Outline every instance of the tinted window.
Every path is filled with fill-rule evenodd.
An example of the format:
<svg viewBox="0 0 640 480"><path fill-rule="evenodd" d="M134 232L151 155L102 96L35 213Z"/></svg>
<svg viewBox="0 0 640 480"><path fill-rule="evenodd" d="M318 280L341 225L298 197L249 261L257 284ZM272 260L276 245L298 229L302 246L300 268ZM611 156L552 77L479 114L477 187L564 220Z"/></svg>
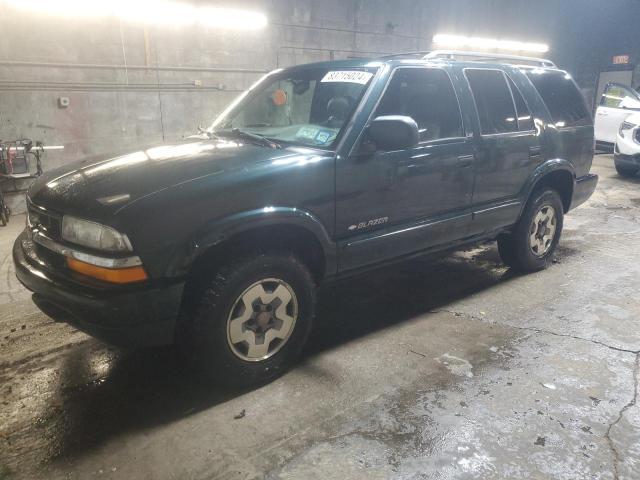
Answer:
<svg viewBox="0 0 640 480"><path fill-rule="evenodd" d="M481 70L467 69L465 73L472 90L478 112L482 134L493 134L513 132L518 130L517 117L511 93L504 74L497 70Z"/></svg>
<svg viewBox="0 0 640 480"><path fill-rule="evenodd" d="M375 116L392 115L402 115L412 117L418 125L420 132L420 141L430 141L444 138L463 137L462 121L458 102L451 82L445 71L438 69L414 68L401 68L396 71L378 107Z"/></svg>
<svg viewBox="0 0 640 480"><path fill-rule="evenodd" d="M561 127L579 126L590 125L592 121L585 104L584 99L569 75L561 72L540 72L535 70L527 72L527 75L540 94L547 107L556 126Z"/></svg>
<svg viewBox="0 0 640 480"><path fill-rule="evenodd" d="M531 113L525 102L520 90L508 76L509 87L510 86L515 104L517 113L517 117L518 129L521 131L528 131L533 130L533 121Z"/></svg>
<svg viewBox="0 0 640 480"><path fill-rule="evenodd" d="M636 109L640 107L640 97L633 91L620 85L609 85L606 90L601 99L601 105L612 108L627 108Z"/></svg>

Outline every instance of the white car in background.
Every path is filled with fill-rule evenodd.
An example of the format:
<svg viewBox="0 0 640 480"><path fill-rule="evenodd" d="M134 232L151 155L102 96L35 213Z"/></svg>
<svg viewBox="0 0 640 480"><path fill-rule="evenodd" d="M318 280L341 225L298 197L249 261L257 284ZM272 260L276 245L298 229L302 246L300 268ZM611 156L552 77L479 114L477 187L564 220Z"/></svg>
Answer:
<svg viewBox="0 0 640 480"><path fill-rule="evenodd" d="M595 137L597 145L600 149L611 151L617 140L621 125L627 118L627 117L635 112L640 112L640 94L627 86L615 83L609 83L605 88L595 115Z"/></svg>
<svg viewBox="0 0 640 480"><path fill-rule="evenodd" d="M632 113L625 118L618 130L614 151L614 159L615 167L619 174L623 176L636 176L640 171L640 113Z"/></svg>

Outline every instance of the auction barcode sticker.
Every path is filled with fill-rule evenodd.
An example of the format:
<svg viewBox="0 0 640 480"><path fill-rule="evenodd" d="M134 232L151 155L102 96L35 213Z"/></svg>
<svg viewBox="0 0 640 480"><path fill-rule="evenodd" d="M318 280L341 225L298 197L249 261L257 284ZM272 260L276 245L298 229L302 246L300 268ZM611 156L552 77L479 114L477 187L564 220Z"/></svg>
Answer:
<svg viewBox="0 0 640 480"><path fill-rule="evenodd" d="M370 80L373 74L369 72L359 71L329 71L320 82L341 82L356 83L364 85Z"/></svg>

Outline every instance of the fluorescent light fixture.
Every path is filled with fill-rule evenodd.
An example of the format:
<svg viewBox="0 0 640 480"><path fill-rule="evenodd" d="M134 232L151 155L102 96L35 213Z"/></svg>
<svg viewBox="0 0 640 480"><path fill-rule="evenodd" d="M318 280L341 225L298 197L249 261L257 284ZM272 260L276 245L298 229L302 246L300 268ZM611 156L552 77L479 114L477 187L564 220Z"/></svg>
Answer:
<svg viewBox="0 0 640 480"><path fill-rule="evenodd" d="M491 50L502 50L524 52L545 53L549 51L549 46L545 44L524 42L509 40L503 40L475 37L471 37L443 34L438 34L433 37L433 44L446 45L450 47L467 48L475 48Z"/></svg>
<svg viewBox="0 0 640 480"><path fill-rule="evenodd" d="M122 20L147 24L157 24L169 26L186 26L199 25L210 28L244 30L256 30L267 26L267 17L260 12L230 8L208 7L198 7L186 3L167 0L14 0L0 0L0 4L4 4L17 9L28 10L36 14L46 14L54 16L72 18L91 18L110 17Z"/></svg>

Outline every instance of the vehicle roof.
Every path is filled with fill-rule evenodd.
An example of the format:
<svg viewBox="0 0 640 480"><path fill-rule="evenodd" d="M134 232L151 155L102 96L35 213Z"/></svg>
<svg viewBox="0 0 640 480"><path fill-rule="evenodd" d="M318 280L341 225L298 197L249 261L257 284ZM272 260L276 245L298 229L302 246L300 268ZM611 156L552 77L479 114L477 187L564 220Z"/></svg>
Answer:
<svg viewBox="0 0 640 480"><path fill-rule="evenodd" d="M405 66L432 66L453 65L469 67L495 68L499 69L507 67L531 70L536 70L554 72L564 72L563 70L546 66L521 65L513 63L447 59L432 59L412 58L409 53L408 57L396 56L389 58L358 58L342 60L334 60L297 65L288 67L292 69L303 68L354 68L377 67L384 65L389 65L393 67L404 65Z"/></svg>

